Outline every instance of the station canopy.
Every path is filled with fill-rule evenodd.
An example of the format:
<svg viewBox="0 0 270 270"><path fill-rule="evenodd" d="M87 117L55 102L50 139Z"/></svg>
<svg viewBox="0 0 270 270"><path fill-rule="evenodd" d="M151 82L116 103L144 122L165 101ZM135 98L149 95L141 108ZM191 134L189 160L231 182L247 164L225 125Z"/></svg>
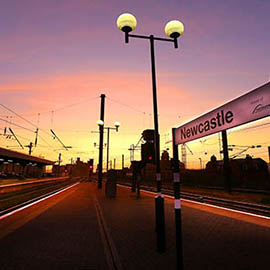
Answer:
<svg viewBox="0 0 270 270"><path fill-rule="evenodd" d="M0 159L4 162L11 162L23 164L35 163L38 165L52 165L56 162L49 160L34 156L11 150L3 148L0 147Z"/></svg>

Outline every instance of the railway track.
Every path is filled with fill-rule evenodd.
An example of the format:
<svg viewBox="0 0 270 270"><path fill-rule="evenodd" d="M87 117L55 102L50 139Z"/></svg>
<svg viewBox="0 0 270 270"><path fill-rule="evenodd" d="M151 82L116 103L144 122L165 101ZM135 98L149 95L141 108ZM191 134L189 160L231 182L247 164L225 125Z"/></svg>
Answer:
<svg viewBox="0 0 270 270"><path fill-rule="evenodd" d="M209 204L217 206L231 209L241 211L248 212L253 214L262 215L268 217L270 217L270 206L263 205L231 200L214 197L191 193L183 192L181 192L180 196L183 200L184 199L195 201L197 202ZM149 191L154 193L156 192L156 188L151 186L141 185L141 190ZM163 194L166 195L170 196L174 196L173 190L167 189L163 189ZM131 186L131 184L123 183L119 183L119 184L132 187Z"/></svg>
<svg viewBox="0 0 270 270"><path fill-rule="evenodd" d="M41 184L37 181L36 186L33 181L28 187L23 187L25 188L19 190L20 183L11 186L18 188L17 190L10 192L0 193L0 217L6 214L19 208L29 204L60 191L80 180L77 178L70 179L68 178L58 182L56 181L45 181ZM84 179L80 179L81 181Z"/></svg>
<svg viewBox="0 0 270 270"><path fill-rule="evenodd" d="M0 217L5 214L19 208L50 195L62 190L78 181L83 181L87 179L81 178L76 178L74 179L67 179L58 183L55 181L51 181L51 183L44 182L44 184L33 187L26 188L20 191L16 191L5 194L0 193ZM251 213L268 217L270 217L270 206L230 200L226 199L203 195L185 192L181 192L181 198L184 199L213 205L217 206ZM151 186L141 185L141 190L156 192L156 188ZM173 190L167 189L163 189L163 194L174 197ZM131 187L131 184L122 182L119 182L120 185Z"/></svg>

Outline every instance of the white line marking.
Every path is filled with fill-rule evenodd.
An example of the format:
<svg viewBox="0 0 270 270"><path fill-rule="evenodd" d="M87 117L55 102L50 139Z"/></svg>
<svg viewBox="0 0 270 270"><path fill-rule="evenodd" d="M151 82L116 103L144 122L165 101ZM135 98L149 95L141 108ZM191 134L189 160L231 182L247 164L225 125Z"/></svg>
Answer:
<svg viewBox="0 0 270 270"><path fill-rule="evenodd" d="M196 204L204 205L207 206L224 210L238 213L242 214L256 217L265 219L270 220L270 217L254 214L237 210L232 209L228 208L226 208L218 206L205 203L201 203L199 202L186 199L180 199L183 201L190 202ZM141 188L141 191L147 193L155 195L157 194L154 192L143 190ZM163 196L170 199L174 199L174 197L169 195L164 195L163 193ZM131 188L123 185L119 185L126 188Z"/></svg>
<svg viewBox="0 0 270 270"><path fill-rule="evenodd" d="M41 180L31 180L24 182L20 182L9 184L0 185L0 188L5 188L15 186L21 186L31 184L35 184L40 183L53 181L60 180L68 179L68 177L60 177L58 178L49 178Z"/></svg>
<svg viewBox="0 0 270 270"><path fill-rule="evenodd" d="M181 209L181 204L180 199L176 199L174 200L175 204L175 209Z"/></svg>
<svg viewBox="0 0 270 270"><path fill-rule="evenodd" d="M270 220L270 217L259 215L251 213L245 212L238 210L227 208L222 207L218 206L205 203L202 203L186 199L180 199L187 202L188 202L204 205L224 210L238 213L251 216L257 217Z"/></svg>
<svg viewBox="0 0 270 270"><path fill-rule="evenodd" d="M178 173L173 173L173 176L174 182L180 182L180 174Z"/></svg>
<svg viewBox="0 0 270 270"><path fill-rule="evenodd" d="M0 220L1 220L18 212L29 207L38 203L45 200L58 194L79 184L79 182L78 182L74 184L73 185L59 191L55 193L43 198L31 203L24 206L8 213L2 216L0 216Z"/></svg>
<svg viewBox="0 0 270 270"><path fill-rule="evenodd" d="M103 243L104 250L109 268L111 270L117 269L118 270L123 270L119 255L116 248L113 240L104 217L103 212L97 198L95 196L94 201L95 206L96 210L96 213L98 221L100 232Z"/></svg>

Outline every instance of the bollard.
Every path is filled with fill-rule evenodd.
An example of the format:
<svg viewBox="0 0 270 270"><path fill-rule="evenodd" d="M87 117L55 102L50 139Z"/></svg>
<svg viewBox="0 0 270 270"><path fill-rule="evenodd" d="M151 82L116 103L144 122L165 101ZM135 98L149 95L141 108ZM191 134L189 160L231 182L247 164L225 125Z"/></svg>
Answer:
<svg viewBox="0 0 270 270"><path fill-rule="evenodd" d="M108 197L112 197L110 198L116 197L117 187L117 174L116 170L109 170L107 174L107 179L105 187L105 195Z"/></svg>

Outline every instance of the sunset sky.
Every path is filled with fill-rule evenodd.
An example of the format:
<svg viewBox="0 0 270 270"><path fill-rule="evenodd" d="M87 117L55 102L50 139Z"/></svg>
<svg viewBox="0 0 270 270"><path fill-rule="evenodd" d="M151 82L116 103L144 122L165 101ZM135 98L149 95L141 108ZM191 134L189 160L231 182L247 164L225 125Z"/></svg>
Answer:
<svg viewBox="0 0 270 270"><path fill-rule="evenodd" d="M171 149L171 129L189 120L245 93L269 81L270 75L270 21L269 16L270 4L269 0L229 0L225 1L209 0L199 1L191 0L105 1L81 0L0 0L0 99L0 131L2 135L5 127L11 127L24 146L35 139L35 124L41 129L38 144L32 155L41 155L48 159L56 160L61 152L64 164L79 157L85 161L93 157L97 163L98 149L94 147L94 141L98 141L97 127L96 123L100 115L100 94L105 94L105 126L113 126L115 121L120 121L121 125L118 133L111 131L110 138L110 159L117 158L117 168L121 168L121 155L125 154L125 166L129 165L130 154L128 150L131 144L137 143L144 129L153 128L152 89L149 45L147 41L131 39L129 44L124 44L124 35L116 26L116 17L125 12L132 13L137 19L137 27L133 33L165 37L164 26L169 20L178 19L185 24L185 32L179 40L179 49L174 49L173 44L162 42L155 42L156 54L157 83L161 144L161 151L167 148ZM270 143L269 135L270 129L269 117L230 131L228 136L229 144L252 146L260 143L261 148L249 150L244 153L263 158L268 162L267 147ZM188 152L189 167L200 167L199 157L206 163L214 153L219 159L219 137L215 135L188 144L193 153ZM16 148L17 142L0 135L0 146L27 153L28 149ZM49 134L52 128L65 145L73 147L67 151ZM22 116L33 124L21 119L18 115ZM136 151L135 157L139 158L140 151Z"/></svg>

